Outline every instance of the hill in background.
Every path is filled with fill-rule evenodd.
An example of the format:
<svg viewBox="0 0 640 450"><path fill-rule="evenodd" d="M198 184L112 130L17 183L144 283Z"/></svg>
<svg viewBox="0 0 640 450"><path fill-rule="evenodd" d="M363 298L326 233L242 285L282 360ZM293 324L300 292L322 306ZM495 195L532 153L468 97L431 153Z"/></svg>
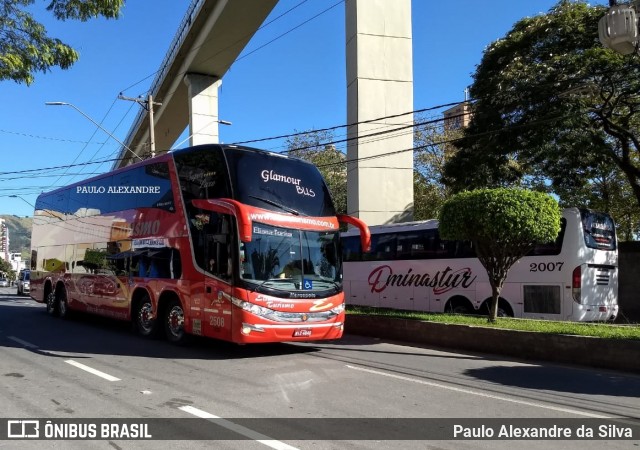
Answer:
<svg viewBox="0 0 640 450"><path fill-rule="evenodd" d="M5 220L9 233L9 251L12 253L21 253L23 259L27 259L30 257L31 245L32 217L21 217L13 215L0 215L0 218Z"/></svg>

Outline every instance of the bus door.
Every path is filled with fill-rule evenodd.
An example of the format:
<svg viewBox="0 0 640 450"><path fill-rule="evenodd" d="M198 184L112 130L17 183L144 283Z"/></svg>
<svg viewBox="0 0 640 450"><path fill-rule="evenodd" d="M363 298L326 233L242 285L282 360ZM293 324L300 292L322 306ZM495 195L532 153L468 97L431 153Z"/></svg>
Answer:
<svg viewBox="0 0 640 450"><path fill-rule="evenodd" d="M232 270L229 237L228 233L212 233L205 236L205 249L206 263L205 290L203 316L203 335L223 339L231 339L231 305Z"/></svg>

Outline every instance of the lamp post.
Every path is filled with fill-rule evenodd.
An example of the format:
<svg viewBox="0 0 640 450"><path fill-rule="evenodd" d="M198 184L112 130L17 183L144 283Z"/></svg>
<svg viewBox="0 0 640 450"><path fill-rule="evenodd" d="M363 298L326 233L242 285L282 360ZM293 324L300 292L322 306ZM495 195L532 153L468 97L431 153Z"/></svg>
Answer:
<svg viewBox="0 0 640 450"><path fill-rule="evenodd" d="M106 133L113 139L125 148L140 160L142 161L143 159L129 148L126 144L121 141L112 134L89 116L73 104L66 102L45 102L45 105L50 106L69 106L71 107L81 114L99 128Z"/></svg>
<svg viewBox="0 0 640 450"><path fill-rule="evenodd" d="M34 209L34 218L35 216L35 208L37 207L22 197L18 195L13 194L8 196L10 198L17 198L28 204L28 205ZM63 221L63 219L57 216L50 211L49 210L45 210L45 211L49 216L54 218L60 221Z"/></svg>
<svg viewBox="0 0 640 450"><path fill-rule="evenodd" d="M35 209L35 205L34 205L28 201L23 198L23 197L14 194L7 197L11 198L17 198L21 200L30 206L30 207Z"/></svg>
<svg viewBox="0 0 640 450"><path fill-rule="evenodd" d="M12 198L17 198L28 204L31 207L35 208L35 206L31 203L24 199L23 197L14 194L7 197Z"/></svg>

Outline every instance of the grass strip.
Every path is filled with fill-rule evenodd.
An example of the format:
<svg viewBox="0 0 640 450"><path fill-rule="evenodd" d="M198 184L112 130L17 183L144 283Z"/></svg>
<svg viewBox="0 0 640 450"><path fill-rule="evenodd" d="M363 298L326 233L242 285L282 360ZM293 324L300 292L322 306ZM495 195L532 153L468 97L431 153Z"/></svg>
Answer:
<svg viewBox="0 0 640 450"><path fill-rule="evenodd" d="M514 330L556 334L587 336L612 339L640 339L640 325L636 324L623 325L607 323L589 323L507 318L498 318L496 323L489 322L486 316L477 316L453 314L431 313L360 306L347 306L347 314L358 315L369 315L418 320L441 323Z"/></svg>

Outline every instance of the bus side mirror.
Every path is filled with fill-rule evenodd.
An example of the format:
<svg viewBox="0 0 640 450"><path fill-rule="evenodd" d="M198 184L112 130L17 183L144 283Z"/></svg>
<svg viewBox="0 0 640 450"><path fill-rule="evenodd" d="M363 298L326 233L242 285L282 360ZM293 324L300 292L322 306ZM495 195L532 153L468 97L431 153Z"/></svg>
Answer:
<svg viewBox="0 0 640 450"><path fill-rule="evenodd" d="M367 253L371 251L371 236L370 231L368 227L365 222L357 218L347 215L341 214L337 214L338 221L350 224L358 228L360 232L360 238L362 251Z"/></svg>

